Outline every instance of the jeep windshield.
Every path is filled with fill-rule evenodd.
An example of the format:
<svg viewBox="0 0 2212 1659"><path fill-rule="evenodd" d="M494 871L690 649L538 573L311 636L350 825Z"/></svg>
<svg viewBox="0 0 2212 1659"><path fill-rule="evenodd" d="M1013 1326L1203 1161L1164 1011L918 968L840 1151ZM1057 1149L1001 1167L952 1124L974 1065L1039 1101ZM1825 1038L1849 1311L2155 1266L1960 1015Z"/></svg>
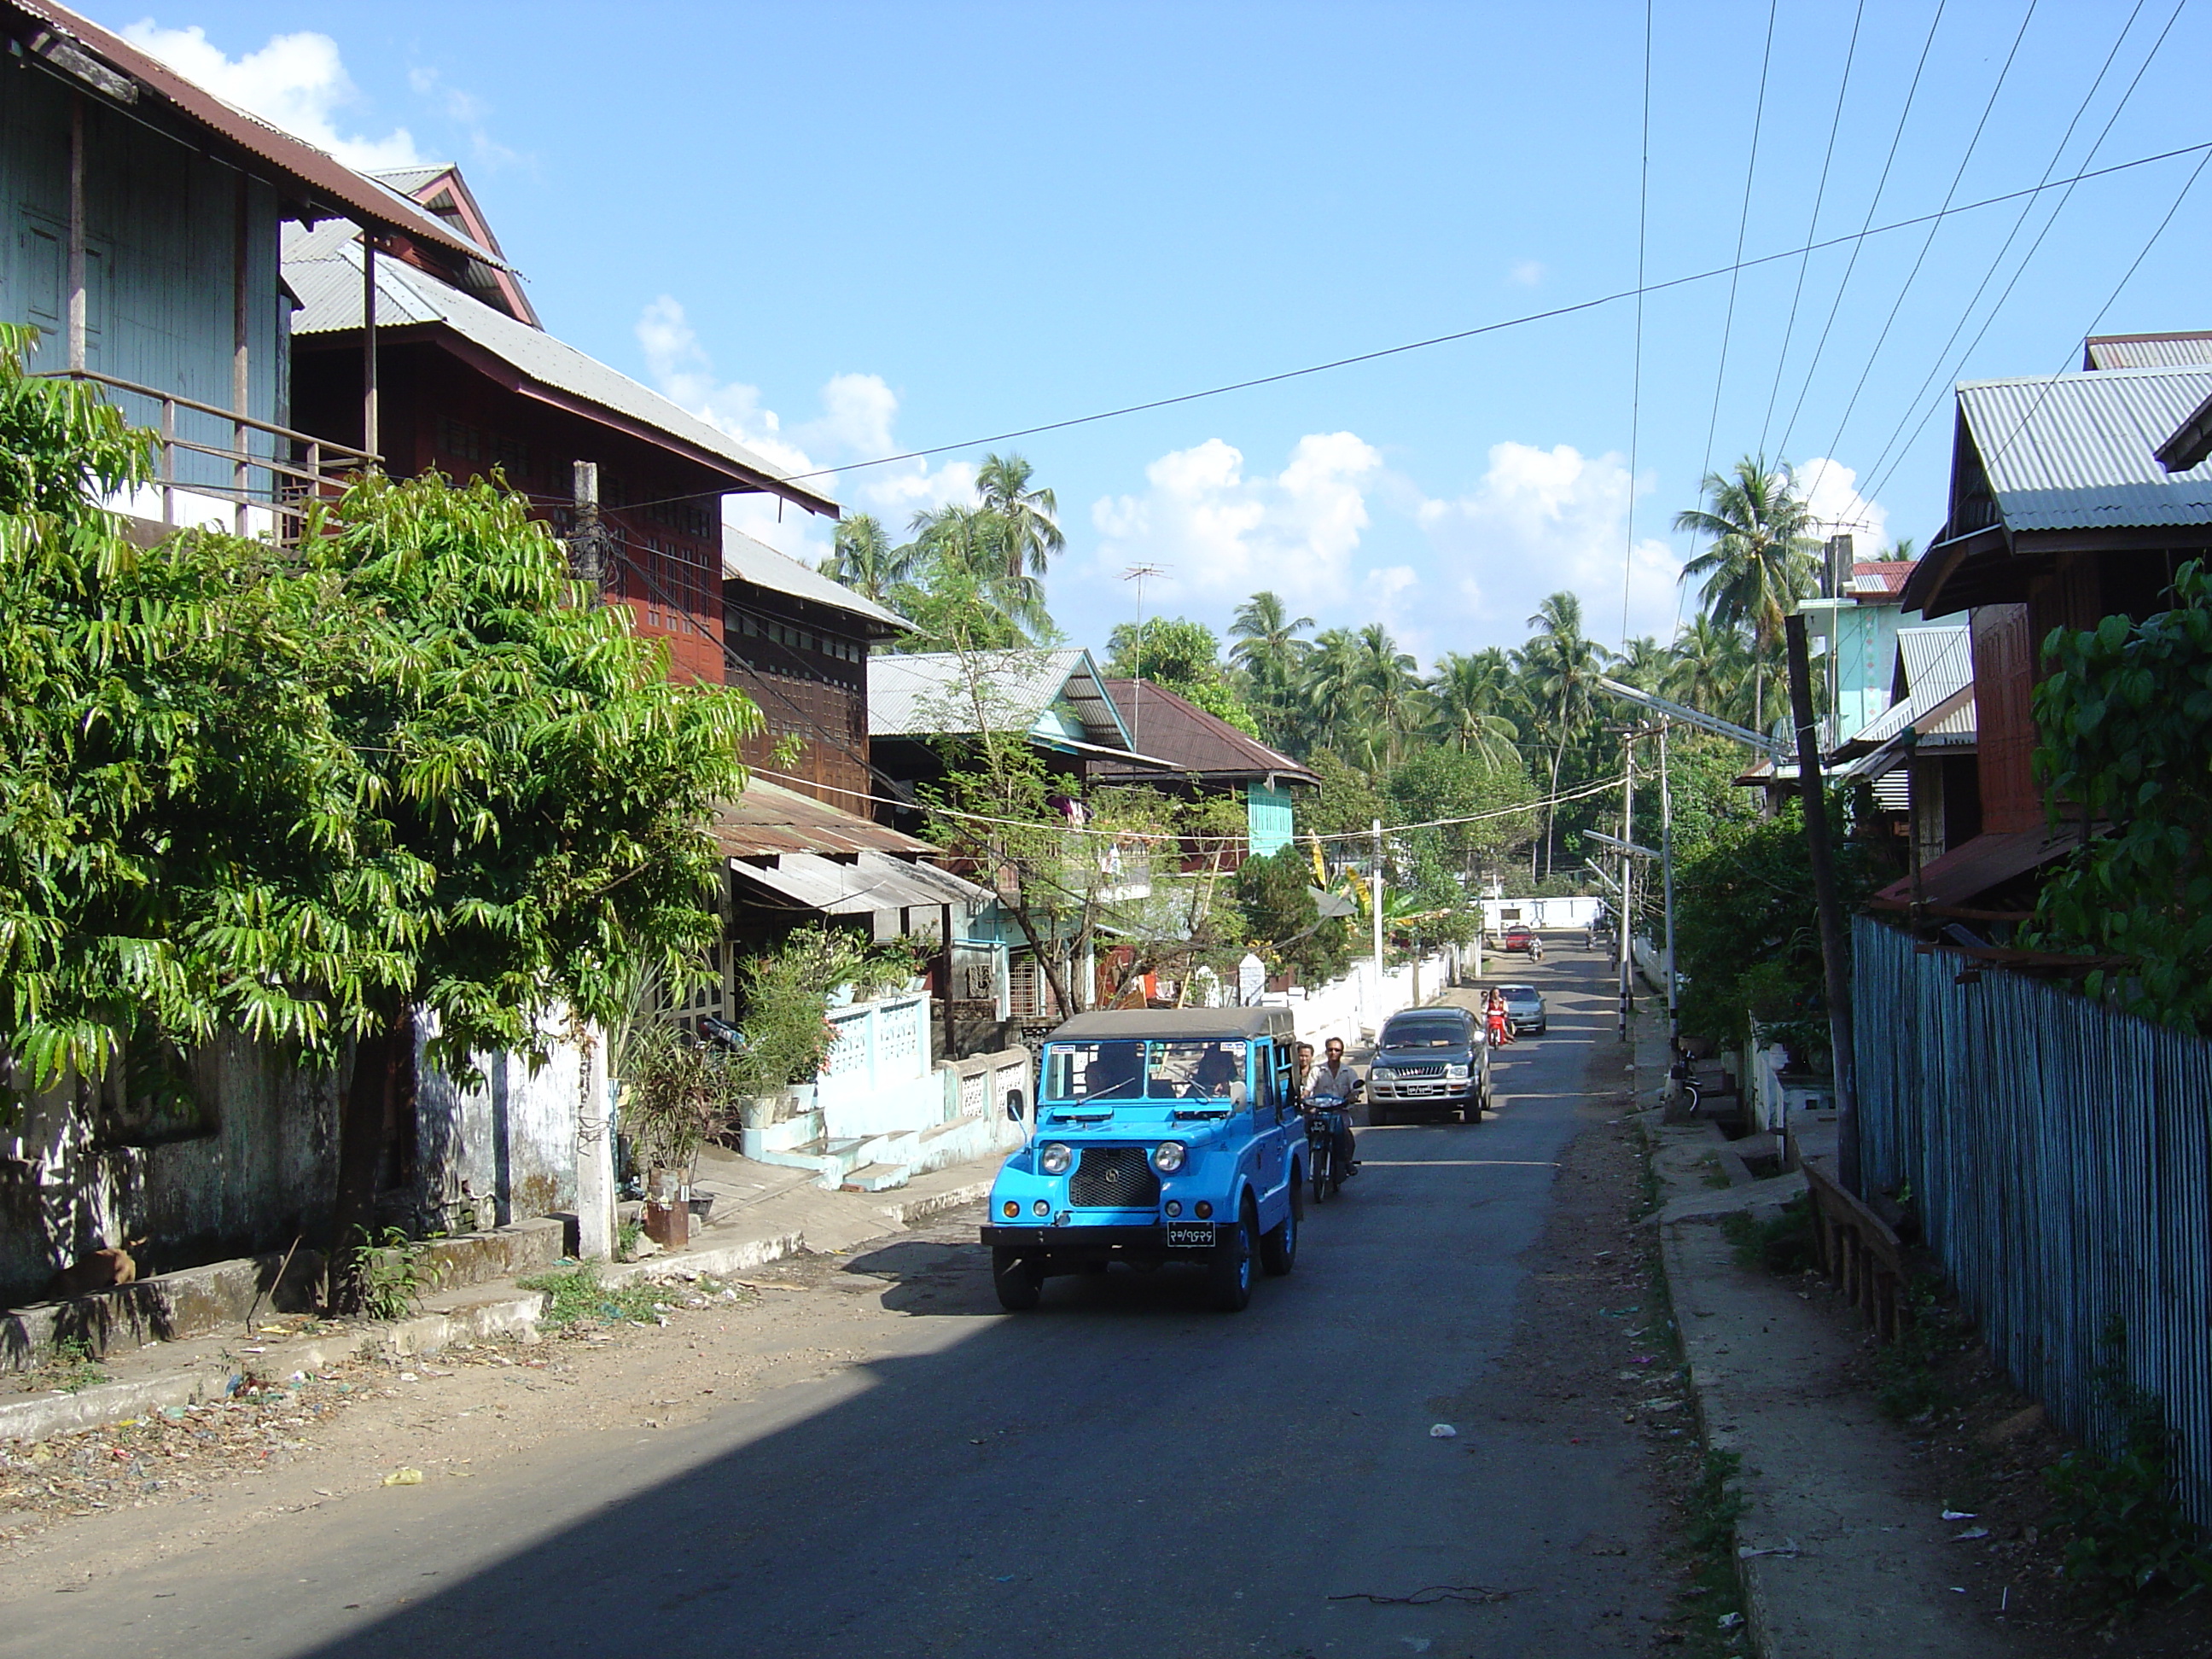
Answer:
<svg viewBox="0 0 2212 1659"><path fill-rule="evenodd" d="M1243 1097L1248 1044L1241 1041L1141 1040L1121 1039L1050 1044L1047 1049L1042 1095L1047 1103L1110 1104L1146 1102L1174 1103L1213 1101L1231 1104Z"/></svg>

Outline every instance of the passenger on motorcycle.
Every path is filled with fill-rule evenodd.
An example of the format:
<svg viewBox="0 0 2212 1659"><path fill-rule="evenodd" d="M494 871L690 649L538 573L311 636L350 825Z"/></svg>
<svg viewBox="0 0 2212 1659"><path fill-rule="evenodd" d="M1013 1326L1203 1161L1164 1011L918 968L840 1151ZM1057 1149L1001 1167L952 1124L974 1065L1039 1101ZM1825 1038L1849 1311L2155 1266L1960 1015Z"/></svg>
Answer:
<svg viewBox="0 0 2212 1659"><path fill-rule="evenodd" d="M1359 1074L1345 1062L1343 1040L1333 1037L1326 1041L1323 1063L1314 1067L1305 1082L1305 1093L1310 1103L1315 1096L1332 1097L1341 1103L1334 1154L1347 1176L1357 1171L1356 1141L1351 1127L1349 1109L1363 1085Z"/></svg>

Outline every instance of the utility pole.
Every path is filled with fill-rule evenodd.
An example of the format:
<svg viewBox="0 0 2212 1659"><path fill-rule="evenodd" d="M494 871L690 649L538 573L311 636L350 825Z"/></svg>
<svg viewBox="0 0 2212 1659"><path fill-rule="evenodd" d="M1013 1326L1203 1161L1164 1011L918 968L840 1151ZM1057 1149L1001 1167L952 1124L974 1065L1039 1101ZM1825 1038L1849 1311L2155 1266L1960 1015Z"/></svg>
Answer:
<svg viewBox="0 0 2212 1659"><path fill-rule="evenodd" d="M1626 848L1634 843L1633 808L1634 745L1637 732L1632 726L1624 733L1623 823L1620 872L1622 912L1619 941L1619 1038L1624 1042L1631 1041L1633 1011L1632 934L1633 923L1634 877L1633 854Z"/></svg>
<svg viewBox="0 0 2212 1659"><path fill-rule="evenodd" d="M1801 787L1825 975L1838 1113L1838 1178L1844 1189L1856 1196L1862 1192L1855 1070L1854 1026L1848 953L1821 778L1817 719L1814 708L1804 617L1793 612L1785 621L1788 667Z"/></svg>
<svg viewBox="0 0 2212 1659"><path fill-rule="evenodd" d="M1659 778L1662 809L1662 860L1665 938L1665 974L1671 1058L1679 1059L1680 1051L1679 994L1675 964L1675 918L1674 876L1671 838L1671 790L1668 775L1668 737L1670 722L1662 721L1659 726Z"/></svg>
<svg viewBox="0 0 2212 1659"><path fill-rule="evenodd" d="M612 572L607 538L600 513L599 468L595 462L577 460L572 467L572 511L574 524L568 543L571 573L579 580L603 591Z"/></svg>
<svg viewBox="0 0 2212 1659"><path fill-rule="evenodd" d="M1380 995L1385 964L1383 910L1383 845L1380 817L1371 820L1372 848L1372 874L1370 886L1370 897L1372 915L1372 950L1376 992Z"/></svg>

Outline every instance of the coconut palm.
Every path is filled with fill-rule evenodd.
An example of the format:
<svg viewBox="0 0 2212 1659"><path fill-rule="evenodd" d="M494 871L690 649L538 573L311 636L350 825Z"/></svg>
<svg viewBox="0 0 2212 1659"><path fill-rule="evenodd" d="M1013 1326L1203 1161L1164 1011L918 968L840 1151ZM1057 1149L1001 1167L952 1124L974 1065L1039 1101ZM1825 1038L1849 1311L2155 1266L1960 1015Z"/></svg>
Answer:
<svg viewBox="0 0 2212 1659"><path fill-rule="evenodd" d="M1572 738L1588 726L1592 717L1598 682L1612 654L1583 634L1583 612L1578 597L1567 590L1550 595L1527 623L1536 631L1519 653L1519 665L1540 724L1553 739L1549 795L1555 797L1565 751ZM1545 875L1551 872L1553 805L1547 805L1542 847Z"/></svg>
<svg viewBox="0 0 2212 1659"><path fill-rule="evenodd" d="M842 521L836 528L832 554L817 566L822 574L880 604L887 603L892 589L912 576L919 556L914 545L894 546L879 520L871 514L859 514Z"/></svg>
<svg viewBox="0 0 2212 1659"><path fill-rule="evenodd" d="M1378 756L1384 769L1395 768L1402 756L1404 740L1419 723L1423 712L1424 694L1415 658L1400 649L1395 639L1381 623L1370 623L1360 629L1355 639L1354 671L1364 694L1362 703L1373 725L1367 737L1371 758Z"/></svg>
<svg viewBox="0 0 2212 1659"><path fill-rule="evenodd" d="M1299 676L1293 690L1293 706L1304 740L1309 744L1341 751L1357 746L1353 742L1364 720L1369 691L1361 677L1358 643L1351 629L1339 628L1321 632L1302 658Z"/></svg>
<svg viewBox="0 0 2212 1659"><path fill-rule="evenodd" d="M1496 767L1516 755L1520 731L1507 712L1515 700L1510 667L1504 649L1493 646L1470 654L1447 653L1427 683L1434 717L1433 726L1439 738Z"/></svg>
<svg viewBox="0 0 2212 1659"><path fill-rule="evenodd" d="M1810 513L1796 491L1794 474L1785 462L1770 470L1764 456L1741 458L1729 475L1707 474L1700 490L1709 506L1677 513L1674 528L1711 538L1711 548L1686 564L1683 577L1705 576L1701 596L1705 608L1721 624L1746 626L1762 651L1753 672L1754 725L1763 722L1765 661L1782 635L1785 618L1802 599L1817 591L1820 569Z"/></svg>
<svg viewBox="0 0 2212 1659"><path fill-rule="evenodd" d="M1702 613L1681 627L1671 648L1668 669L1658 689L1665 696L1732 722L1748 718L1753 665L1751 645L1741 629L1720 623Z"/></svg>
<svg viewBox="0 0 2212 1659"><path fill-rule="evenodd" d="M1639 690L1658 692L1674 659L1670 648L1660 646L1654 636L1645 635L1628 640L1613 667L1612 677Z"/></svg>
<svg viewBox="0 0 2212 1659"><path fill-rule="evenodd" d="M1244 677L1251 708L1259 715L1271 741L1289 742L1297 720L1293 699L1302 663L1312 648L1311 642L1297 636L1315 624L1311 617L1290 617L1282 599L1271 591L1255 593L1236 611L1231 624L1231 660Z"/></svg>
<svg viewBox="0 0 2212 1659"><path fill-rule="evenodd" d="M915 512L910 522L919 562L933 565L945 576L962 579L1034 635L1051 628L1042 583L1006 557L1006 522L1001 515L985 506L954 503Z"/></svg>
<svg viewBox="0 0 2212 1659"><path fill-rule="evenodd" d="M1011 584L1047 574L1052 559L1065 550L1065 537L1056 523L1057 502L1052 489L1030 488L1034 467L1020 455L988 453L975 481L981 509L999 519L1003 527L1000 540L1006 580Z"/></svg>

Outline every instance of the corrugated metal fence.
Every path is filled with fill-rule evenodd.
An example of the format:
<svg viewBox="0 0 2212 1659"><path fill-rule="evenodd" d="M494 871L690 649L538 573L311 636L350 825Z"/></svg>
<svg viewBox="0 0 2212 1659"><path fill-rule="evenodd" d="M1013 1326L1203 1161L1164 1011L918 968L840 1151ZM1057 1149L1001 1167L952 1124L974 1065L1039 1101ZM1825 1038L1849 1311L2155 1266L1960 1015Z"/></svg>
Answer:
<svg viewBox="0 0 2212 1659"><path fill-rule="evenodd" d="M2103 1337L2114 1315L2124 1324L2124 1363L2132 1382L2160 1398L2179 1443L2185 1498L2197 1521L2212 1524L2212 1046L2115 1012L2048 983L1988 968L1963 984L1959 975L1977 964L1952 951L1918 955L1912 939L1863 917L1854 930L1858 1076L1866 1182L1884 1191L1908 1181L1928 1240L1998 1358L2065 1429L2096 1442L2113 1427L2111 1403L2094 1376L2109 1358Z"/></svg>

